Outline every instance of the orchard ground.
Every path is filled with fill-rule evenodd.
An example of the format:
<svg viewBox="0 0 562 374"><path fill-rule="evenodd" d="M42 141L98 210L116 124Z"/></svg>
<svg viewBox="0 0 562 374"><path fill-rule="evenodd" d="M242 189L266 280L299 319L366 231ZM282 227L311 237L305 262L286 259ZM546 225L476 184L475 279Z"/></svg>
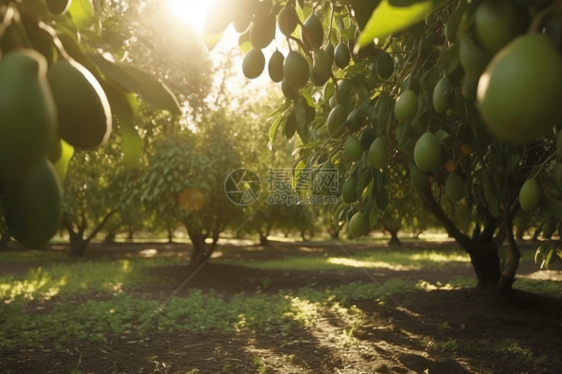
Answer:
<svg viewBox="0 0 562 374"><path fill-rule="evenodd" d="M81 261L69 259L64 252L66 244L55 244L50 249L32 251L17 249L0 252L0 373L285 373L558 373L562 360L562 271L560 265L549 271L539 271L533 259L537 243L521 243L523 258L515 286L517 290L512 300L489 300L470 289L476 282L468 256L450 241L404 240L401 247L388 247L386 238L342 242L350 257L333 241L294 242L290 239L274 238L268 247L259 246L249 240L226 241L209 262L175 294L176 289L197 269L188 265L188 244L140 243L92 244Z"/></svg>

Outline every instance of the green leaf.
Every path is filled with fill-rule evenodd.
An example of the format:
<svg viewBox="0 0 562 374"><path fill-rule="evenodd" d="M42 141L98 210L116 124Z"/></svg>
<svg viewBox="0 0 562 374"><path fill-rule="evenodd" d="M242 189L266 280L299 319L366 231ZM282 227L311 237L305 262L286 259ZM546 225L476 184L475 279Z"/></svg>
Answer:
<svg viewBox="0 0 562 374"><path fill-rule="evenodd" d="M297 123L297 132L303 143L307 144L309 140L309 130L306 121L306 111L304 105L299 103L295 105L295 112Z"/></svg>
<svg viewBox="0 0 562 374"><path fill-rule="evenodd" d="M126 167L129 168L135 167L139 164L142 154L143 147L141 138L136 130L127 126L121 126L122 136L122 144L121 144L123 155L123 161Z"/></svg>
<svg viewBox="0 0 562 374"><path fill-rule="evenodd" d="M359 36L355 49L356 54L360 48L372 43L374 39L380 39L397 32L402 31L424 20L426 16L443 4L449 0L428 0L411 5L407 7L395 7L389 4L388 0L383 0L375 9L364 30Z"/></svg>
<svg viewBox="0 0 562 374"><path fill-rule="evenodd" d="M111 79L127 90L138 94L144 100L158 109L167 110L171 113L177 115L181 115L182 113L179 103L173 93L162 83L149 74L131 65L123 63L115 63L106 59L102 56L98 54L88 54L87 57L101 69L107 77Z"/></svg>
<svg viewBox="0 0 562 374"><path fill-rule="evenodd" d="M65 180L68 168L68 164L74 153L74 147L70 145L61 139L60 139L62 151L61 156L57 162L53 165L62 184Z"/></svg>
<svg viewBox="0 0 562 374"><path fill-rule="evenodd" d="M277 130L281 124L283 120L287 120L285 119L287 118L285 114L280 114L276 119L272 125L269 132L269 142L272 146L273 145L273 141L275 134Z"/></svg>
<svg viewBox="0 0 562 374"><path fill-rule="evenodd" d="M308 91L309 90L303 89L301 91L302 96L304 97L307 102L309 106L315 108L316 106L312 97Z"/></svg>
<svg viewBox="0 0 562 374"><path fill-rule="evenodd" d="M79 28L87 28L91 26L94 16L94 10L92 2L89 0L72 0L71 5L68 11L75 25Z"/></svg>

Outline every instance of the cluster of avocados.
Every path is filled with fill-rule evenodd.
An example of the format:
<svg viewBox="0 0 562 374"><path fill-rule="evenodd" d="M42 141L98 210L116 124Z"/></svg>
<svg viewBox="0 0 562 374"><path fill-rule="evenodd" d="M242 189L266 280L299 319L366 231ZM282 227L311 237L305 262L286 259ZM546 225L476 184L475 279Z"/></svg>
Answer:
<svg viewBox="0 0 562 374"><path fill-rule="evenodd" d="M214 31L221 31L232 21L237 31L250 40L253 47L244 57L243 72L250 79L260 76L266 68L266 58L261 50L274 41L276 25L289 41L290 49L286 57L278 49L272 54L267 67L271 81L280 82L284 96L296 106L305 103L300 90L306 87L312 93L315 87L323 87L320 93L325 101L319 110L326 112L326 135L340 144L345 164L357 165L364 160L372 168L381 172L388 168L390 155L397 149L409 155L411 183L416 191L423 194L430 189L430 175L443 168L445 192L452 201L464 199L466 192L463 171L457 168L458 161L471 155L474 151L467 138L460 141L442 130L434 131L443 123L469 119L468 105L477 109L483 122L496 137L509 143L522 144L537 140L561 123L562 71L561 40L553 41L551 33L560 34L560 22L550 26L547 17L537 17L535 5L529 7L525 2L508 0L454 1L426 17L426 21L392 36L384 46L372 43L353 54L355 41L378 3L351 0L314 3L312 14L302 21L296 8L304 6L304 1L236 0L237 11ZM359 101L349 100L359 89L347 78L355 74L340 74L337 69L348 70L358 64L365 73L361 84L371 97L377 112L375 116L370 113L370 126L365 126L368 122L366 112L359 108ZM348 20L357 27L354 39L340 29L340 41L334 46L333 34L325 35L325 28L332 29L323 10L327 4L337 14L353 15ZM388 107L393 115L393 124L414 137L413 142L389 148L394 139L375 122L386 117L383 113ZM532 211L540 205L543 188L538 180L531 179L521 189L520 200L523 210ZM352 205L359 199L358 192L363 185L356 174L345 179L341 189L342 201ZM413 53L410 57L393 55L395 36L404 43L409 32L419 39L419 45L406 47ZM367 229L365 214L359 211L349 221L351 235L360 237ZM288 139L299 130L296 109L288 115L284 129ZM426 75L436 64L440 75L429 80ZM305 104L308 125L316 110ZM337 157L331 157L325 164L342 166ZM421 95L429 96L429 112ZM367 3L371 8L358 10ZM335 94L327 88L335 86ZM300 25L300 36L295 32Z"/></svg>
<svg viewBox="0 0 562 374"><path fill-rule="evenodd" d="M433 110L450 118L463 117L465 101L476 102L482 118L492 133L502 140L514 144L521 144L536 141L562 123L562 55L552 36L542 32L545 27L543 19L536 17L531 23L531 13L518 2L506 0L485 0L469 5L465 0L461 0L445 24L444 35L451 49L458 48L459 61L464 76L459 79L452 73L445 74L436 84L432 94ZM427 132L417 140L414 151L415 164L411 169L411 180L416 190L421 193L427 191L429 186L427 173L436 169L441 161L441 148L434 134ZM520 191L519 199L522 210L532 212L540 206L543 195L543 187L536 177L526 181ZM408 89L398 97L394 108L396 120L400 123L407 122L416 116L418 97L413 90ZM455 202L465 197L463 177L454 172L454 163L450 160L446 167L449 172L445 185L447 196ZM466 142L460 151L467 156L473 152Z"/></svg>
<svg viewBox="0 0 562 374"><path fill-rule="evenodd" d="M55 53L52 47L46 48L44 43L37 43L37 50L18 45L3 44L0 62L0 171L1 204L5 222L11 236L23 245L31 247L44 245L52 238L60 227L62 212L62 189L58 174L54 166L61 157L63 141L76 148L90 150L96 148L108 138L112 129L112 121L110 107L104 91L94 76L88 70L65 54ZM70 1L49 0L46 5L53 14L62 14L69 8ZM35 36L43 34L29 33L29 39L36 40ZM47 45L52 46L52 40Z"/></svg>

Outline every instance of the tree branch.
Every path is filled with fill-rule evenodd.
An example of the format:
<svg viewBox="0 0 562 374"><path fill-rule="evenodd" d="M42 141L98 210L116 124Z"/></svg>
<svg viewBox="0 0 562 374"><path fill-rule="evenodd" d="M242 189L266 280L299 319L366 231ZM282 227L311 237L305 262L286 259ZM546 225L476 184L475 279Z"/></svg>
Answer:
<svg viewBox="0 0 562 374"><path fill-rule="evenodd" d="M447 233L457 241L461 246L464 249L468 252L472 252L473 244L470 238L461 232L456 226L448 217L439 205L435 199L430 188L426 193L420 194L421 199L426 207L442 224L447 231Z"/></svg>
<svg viewBox="0 0 562 374"><path fill-rule="evenodd" d="M113 210L99 223L85 240L85 244L89 243L101 230L105 224L118 210L119 209L114 209L116 210Z"/></svg>

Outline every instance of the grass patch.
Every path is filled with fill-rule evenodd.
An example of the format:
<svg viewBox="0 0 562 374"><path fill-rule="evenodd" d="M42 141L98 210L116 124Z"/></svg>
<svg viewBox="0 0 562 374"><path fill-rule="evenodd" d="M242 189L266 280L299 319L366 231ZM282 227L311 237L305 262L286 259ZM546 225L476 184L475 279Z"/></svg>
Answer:
<svg viewBox="0 0 562 374"><path fill-rule="evenodd" d="M58 261L64 258L68 257L68 255L61 251L35 250L21 250L17 251L4 251L0 252L0 264L32 263L49 263Z"/></svg>
<svg viewBox="0 0 562 374"><path fill-rule="evenodd" d="M562 281L529 279L527 278L517 278L513 286L514 289L533 293L559 297L562 295ZM437 290L451 290L463 288L471 288L477 286L477 280L473 278L466 278L458 277L450 280L448 283L444 284L438 282L434 285L421 279L416 285L416 289L428 291Z"/></svg>
<svg viewBox="0 0 562 374"><path fill-rule="evenodd" d="M85 339L101 341L110 333L125 334L136 332L141 335L152 328L164 331L183 330L198 331L217 329L226 332L234 332L246 329L268 331L274 328L284 330L296 325L305 328L310 328L323 316L328 315L332 318L336 317L349 327L347 335L340 338L342 344L350 344L352 332L363 322L363 312L349 304L350 299L368 298L384 302L388 291L393 293L414 290L414 284L399 280L388 280L384 285L386 291L374 284L350 284L333 289L323 291L306 288L290 292L282 291L273 295L260 294L252 295L237 294L228 301L215 294L204 294L200 291L194 291L186 298L174 298L159 312L155 312L160 305L157 301L140 299L124 295L118 295L107 301L88 301L79 305L68 302L55 304L50 310L29 315L25 310L25 305L21 303L0 304L0 350L22 345L36 345L46 338L53 338L59 347L70 339Z"/></svg>
<svg viewBox="0 0 562 374"><path fill-rule="evenodd" d="M355 256L355 260L346 256L289 257L284 259L265 261L237 261L236 264L243 265L259 269L274 270L327 270L340 269L340 270L360 267L367 268L384 268L394 270L416 270L429 267L435 267L439 268L447 266L449 264L466 264L470 262L469 256L461 249L446 251L405 249L397 251L381 251L361 253Z"/></svg>
<svg viewBox="0 0 562 374"><path fill-rule="evenodd" d="M151 259L133 259L110 261L84 261L73 263L56 263L44 268L31 268L25 277L10 275L0 276L0 299L12 301L25 301L37 299L49 299L58 295L72 295L99 291L115 293L148 283L165 282L166 279L148 276L141 269L177 263L179 260L171 258L155 258Z"/></svg>
<svg viewBox="0 0 562 374"><path fill-rule="evenodd" d="M516 343L509 340L487 341L479 341L459 342L451 338L450 337L447 341L435 344L436 348L441 350L474 354L491 353L501 355L512 355L524 362L532 362L536 364L544 363L548 359L547 355L536 356L530 349L523 347Z"/></svg>

